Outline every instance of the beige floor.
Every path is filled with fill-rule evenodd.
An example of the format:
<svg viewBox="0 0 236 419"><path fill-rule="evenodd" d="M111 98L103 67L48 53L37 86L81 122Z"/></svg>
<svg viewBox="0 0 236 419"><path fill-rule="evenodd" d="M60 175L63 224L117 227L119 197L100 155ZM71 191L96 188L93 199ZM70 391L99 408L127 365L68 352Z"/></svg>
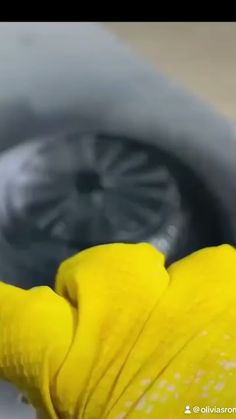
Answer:
<svg viewBox="0 0 236 419"><path fill-rule="evenodd" d="M207 99L228 116L236 119L236 23L196 23L164 23L160 22L150 23L143 22L139 23L110 22L105 24L145 57L174 78L189 88L195 93Z"/></svg>

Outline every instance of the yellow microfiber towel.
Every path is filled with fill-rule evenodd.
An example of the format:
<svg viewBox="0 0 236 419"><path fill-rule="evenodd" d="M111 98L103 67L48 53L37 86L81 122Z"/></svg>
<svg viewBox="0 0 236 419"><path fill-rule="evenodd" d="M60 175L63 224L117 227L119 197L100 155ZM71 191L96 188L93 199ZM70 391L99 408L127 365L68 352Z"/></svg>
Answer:
<svg viewBox="0 0 236 419"><path fill-rule="evenodd" d="M47 287L38 287L26 291L0 282L0 377L14 383L28 398L43 419L166 419L186 418L185 406L204 408L208 406L220 408L236 407L236 341L235 330L236 308L236 253L234 248L228 245L204 249L193 254L174 264L166 271L164 264L164 256L149 244L113 244L94 247L82 252L63 262L58 271L54 292ZM228 412L223 412L220 417L228 417ZM219 417L218 411L211 416Z"/></svg>

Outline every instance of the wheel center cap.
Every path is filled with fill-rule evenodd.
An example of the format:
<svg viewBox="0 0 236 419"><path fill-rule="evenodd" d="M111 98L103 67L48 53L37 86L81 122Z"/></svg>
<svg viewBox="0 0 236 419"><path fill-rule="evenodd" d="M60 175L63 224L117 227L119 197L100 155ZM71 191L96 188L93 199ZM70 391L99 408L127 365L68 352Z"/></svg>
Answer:
<svg viewBox="0 0 236 419"><path fill-rule="evenodd" d="M101 181L99 174L92 170L85 170L78 173L76 180L76 184L77 190L81 193L90 193L100 191L103 189Z"/></svg>

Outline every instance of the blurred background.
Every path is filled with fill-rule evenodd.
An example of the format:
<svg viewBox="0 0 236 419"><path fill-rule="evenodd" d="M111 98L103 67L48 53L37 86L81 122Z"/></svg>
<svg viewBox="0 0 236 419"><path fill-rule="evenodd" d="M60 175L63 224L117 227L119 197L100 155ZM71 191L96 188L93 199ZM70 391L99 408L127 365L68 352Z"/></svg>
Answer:
<svg viewBox="0 0 236 419"><path fill-rule="evenodd" d="M236 22L224 22L169 22L107 22L106 26L124 40L156 66L191 90L195 94L202 97L210 102L219 110L231 118L236 119L236 56L235 52L236 38Z"/></svg>

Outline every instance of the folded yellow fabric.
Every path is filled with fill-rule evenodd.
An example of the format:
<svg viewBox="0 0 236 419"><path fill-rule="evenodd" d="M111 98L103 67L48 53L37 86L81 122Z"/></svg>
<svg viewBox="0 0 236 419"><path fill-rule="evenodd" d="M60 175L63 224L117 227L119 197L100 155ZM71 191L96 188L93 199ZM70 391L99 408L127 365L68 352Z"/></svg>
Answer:
<svg viewBox="0 0 236 419"><path fill-rule="evenodd" d="M236 341L235 330L236 308L236 253L234 248L227 245L201 250L172 265L168 271L164 267L164 256L148 244L130 245L124 243L96 247L82 252L66 261L60 266L56 280L55 292L46 287L39 287L26 291L0 282L0 377L9 380L25 393L43 419L142 419L146 417L158 419L177 419L185 417L185 406L200 406L236 407ZM226 412L220 417L229 417ZM211 416L219 417L217 413Z"/></svg>

